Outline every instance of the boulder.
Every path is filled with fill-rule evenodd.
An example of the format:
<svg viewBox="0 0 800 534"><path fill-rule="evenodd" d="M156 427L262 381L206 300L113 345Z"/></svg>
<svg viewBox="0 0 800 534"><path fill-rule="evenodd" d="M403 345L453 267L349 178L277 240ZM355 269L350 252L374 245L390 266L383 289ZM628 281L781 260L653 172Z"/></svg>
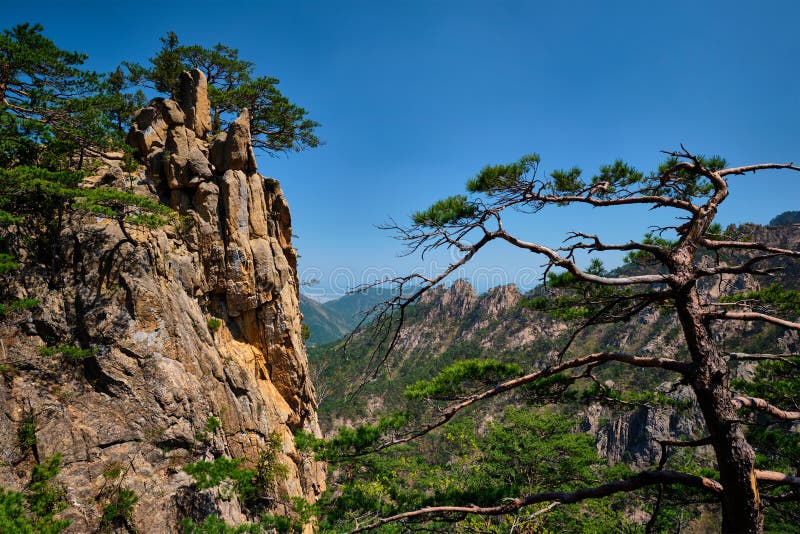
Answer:
<svg viewBox="0 0 800 534"><path fill-rule="evenodd" d="M245 108L233 123L229 126L226 138L224 164L225 169L236 170L243 170L249 173L256 172L256 163L251 140L249 111Z"/></svg>
<svg viewBox="0 0 800 534"><path fill-rule="evenodd" d="M192 147L188 155L187 167L186 172L192 179L207 180L211 179L213 175L211 165L199 147Z"/></svg>
<svg viewBox="0 0 800 534"><path fill-rule="evenodd" d="M132 127L127 136L126 140L128 144L136 149L142 157L146 157L154 147L164 147L168 129L168 124L162 117L159 108L160 101L154 99L148 106L137 111L134 115Z"/></svg>
<svg viewBox="0 0 800 534"><path fill-rule="evenodd" d="M185 121L185 115L176 101L168 99L161 101L161 114L168 126L183 125Z"/></svg>
<svg viewBox="0 0 800 534"><path fill-rule="evenodd" d="M225 150L227 138L227 132L221 132L211 140L209 151L209 161L216 170L224 170L225 162Z"/></svg>
<svg viewBox="0 0 800 534"><path fill-rule="evenodd" d="M211 165L196 140L194 132L185 126L177 126L169 130L165 150L170 156L165 162L166 178L169 189L175 189L183 187L193 188L203 181L210 180L213 176Z"/></svg>
<svg viewBox="0 0 800 534"><path fill-rule="evenodd" d="M197 68L191 71L184 71L180 77L180 102L182 107L186 114L186 126L191 129L199 139L204 139L211 129L210 103L208 98L207 89L207 80L205 74Z"/></svg>

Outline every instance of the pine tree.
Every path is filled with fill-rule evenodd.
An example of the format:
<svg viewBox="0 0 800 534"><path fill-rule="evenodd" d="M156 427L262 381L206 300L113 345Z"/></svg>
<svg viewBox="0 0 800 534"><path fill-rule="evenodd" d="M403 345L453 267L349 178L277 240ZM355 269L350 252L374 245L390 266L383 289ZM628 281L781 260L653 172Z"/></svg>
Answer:
<svg viewBox="0 0 800 534"><path fill-rule="evenodd" d="M207 75L209 97L212 109L212 129L219 132L244 109L249 109L253 147L269 154L301 150L318 146L320 142L313 131L320 125L308 118L306 110L292 103L278 88L279 80L273 77L262 76L254 78L254 64L239 58L238 50L219 44L207 49L199 45L181 45L176 34L170 31L162 40L162 47L156 55L149 59L149 67L130 62L122 63L127 68L129 79L132 83L151 88L177 98L181 71L197 68Z"/></svg>
<svg viewBox="0 0 800 534"><path fill-rule="evenodd" d="M369 326L380 338L369 357L368 377L390 357L406 313L419 298L494 242L503 242L544 259L545 276L538 293L524 302L525 306L550 313L574 326L555 355L531 354L532 368L517 372L496 361L461 361L405 391L429 408L396 425L342 434L364 437L358 442L344 443L344 456L357 457L404 446L441 429L460 414L511 391L546 403L567 403L570 396L602 397L635 405L660 400L652 390L633 395L602 383L595 373L609 365L626 366L637 373L653 372L675 376L675 382L689 387L704 424L704 434L694 440L676 435L661 441L661 460L650 468L574 487L569 476L547 490L525 489L487 504L443 499L393 511L352 531L362 531L396 522L458 520L466 516L503 516L534 506L577 503L637 491L656 490L648 531L653 531L661 516L675 511L664 505L668 487L720 506L723 532L762 533L767 507L791 507L795 516L800 478L796 476L797 436L790 426L800 418L795 394L797 354L781 354L774 342L779 331L800 330L800 293L794 288L765 282L760 288L720 298L707 287L718 287L724 277L749 276L763 281L800 259L800 251L762 243L735 232L723 232L713 218L730 193L729 178L768 169L800 171L797 165L772 163L730 167L720 157L702 157L683 150L672 152L657 170L646 174L619 160L603 167L587 180L579 169L556 170L542 177L538 155L528 155L511 164L486 166L467 185L467 194L448 197L413 215L411 226L390 225L414 252L453 248L459 259L434 275L413 274L393 280L400 285L394 298L372 312L378 322ZM597 227L569 233L563 246L555 248L515 235L502 222L507 209L545 218L545 208L563 208L586 205L607 211L619 206L637 205L673 211L679 221L675 226L660 228L638 241L611 244L598 235ZM574 344L580 333L631 322L648 309L674 319L682 335L677 355L627 353L624 346L584 353ZM775 329L760 353L725 354L716 334L725 324L746 322ZM582 268L576 259L580 253L600 254L609 251L627 253L627 268L608 272L598 260ZM732 380L732 361L763 361L754 382ZM713 450L713 461L698 465L677 460L676 449L683 453L707 446Z"/></svg>
<svg viewBox="0 0 800 534"><path fill-rule="evenodd" d="M87 57L84 53L64 51L42 35L43 27L37 24L22 24L0 33L0 164L5 168L21 165L36 165L54 169L71 167L81 169L85 155L98 156L122 147L123 122L143 99L140 93L129 94L121 92L119 75L105 75L81 68Z"/></svg>

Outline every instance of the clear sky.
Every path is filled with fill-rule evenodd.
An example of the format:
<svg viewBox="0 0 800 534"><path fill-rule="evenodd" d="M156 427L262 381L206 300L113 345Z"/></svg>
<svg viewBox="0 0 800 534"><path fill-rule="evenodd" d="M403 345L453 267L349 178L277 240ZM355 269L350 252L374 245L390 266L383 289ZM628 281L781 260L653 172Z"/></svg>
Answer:
<svg viewBox="0 0 800 534"><path fill-rule="evenodd" d="M731 164L800 160L800 4L794 1L644 2L378 1L260 2L36 1L0 0L2 28L21 22L40 22L58 46L88 52L92 68L108 71L123 60L146 61L159 47L158 37L175 30L183 43L209 46L220 42L239 49L241 58L255 62L257 73L279 77L283 92L323 125L318 132L326 146L278 158L260 157L260 172L280 179L292 207L302 280L320 279L318 286L304 288L307 293L340 292L372 276L436 267L415 257L397 258L402 246L375 226L392 217L401 222L439 198L463 191L464 182L486 164L512 161L531 151L541 154L543 171L578 165L588 174L617 157L650 171L662 157L658 150L677 148L681 142L695 152L724 155ZM611 242L641 236L649 225L670 222L670 214L629 209L619 210L550 210L533 217L512 217L512 227L528 238L555 244L571 229L602 231ZM717 220L723 223L751 221L764 223L780 211L800 209L800 173L767 173L733 178L733 193ZM531 286L540 260L495 245L464 273L482 287L513 281ZM447 255L431 258L441 265Z"/></svg>

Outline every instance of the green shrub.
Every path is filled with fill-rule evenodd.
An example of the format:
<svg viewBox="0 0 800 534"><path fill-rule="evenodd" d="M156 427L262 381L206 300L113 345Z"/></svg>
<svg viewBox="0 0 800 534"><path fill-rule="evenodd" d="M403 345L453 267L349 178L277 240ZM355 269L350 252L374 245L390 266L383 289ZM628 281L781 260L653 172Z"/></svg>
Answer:
<svg viewBox="0 0 800 534"><path fill-rule="evenodd" d="M725 295L719 299L723 302L734 303L756 303L762 305L769 305L777 311L783 314L794 316L800 313L800 291L790 290L784 290L782 286L778 283L774 283L762 289L742 292L730 295Z"/></svg>
<svg viewBox="0 0 800 534"><path fill-rule="evenodd" d="M11 272L15 271L19 268L19 264L14 256L4 253L0 253L0 274L7 274Z"/></svg>
<svg viewBox="0 0 800 534"><path fill-rule="evenodd" d="M258 524L248 523L232 526L228 525L216 515L209 515L200 523L195 523L191 518L186 518L182 521L181 526L184 534L260 534L263 532L261 528Z"/></svg>
<svg viewBox="0 0 800 534"><path fill-rule="evenodd" d="M206 421L202 430L199 431L195 434L195 438L197 441L204 442L208 441L210 437L221 425L221 423L219 419L211 415Z"/></svg>
<svg viewBox="0 0 800 534"><path fill-rule="evenodd" d="M70 520L54 518L55 514L65 509L67 505L64 495L63 488L52 484L51 480L57 475L60 467L60 455L55 455L42 460L41 464L35 465L32 470L30 481L23 493L0 488L0 532L6 533L55 534L61 532L70 525Z"/></svg>
<svg viewBox="0 0 800 534"><path fill-rule="evenodd" d="M224 481L228 480L233 482L234 488L239 493L246 493L251 486L251 481L255 475L255 471L241 467L244 459L233 459L221 457L211 461L201 461L188 464L182 468L187 473L193 477L196 487L200 490L211 488L219 485Z"/></svg>
<svg viewBox="0 0 800 534"><path fill-rule="evenodd" d="M207 324L208 329L212 332L216 332L222 325L222 321L220 319L212 317L208 319Z"/></svg>
<svg viewBox="0 0 800 534"><path fill-rule="evenodd" d="M410 399L436 398L450 398L461 394L473 384L488 384L495 383L507 378L521 374L521 368L515 363L510 364L491 359L470 359L455 361L453 364L443 370L431 380L421 380L407 387L404 395Z"/></svg>
<svg viewBox="0 0 800 534"><path fill-rule="evenodd" d="M20 299L7 304L0 304L0 317L4 316L11 312L20 310L33 308L39 304L39 300L31 298L23 298L25 299Z"/></svg>
<svg viewBox="0 0 800 534"><path fill-rule="evenodd" d="M43 356L52 356L60 354L61 355L69 360L77 361L82 360L91 356L96 352L96 348L82 349L74 345L64 344L54 346L52 347L39 347L39 353Z"/></svg>
<svg viewBox="0 0 800 534"><path fill-rule="evenodd" d="M34 415L31 413L26 416L17 432L18 442L20 447L23 451L27 451L35 446L37 442L36 433L37 429Z"/></svg>
<svg viewBox="0 0 800 534"><path fill-rule="evenodd" d="M112 462L106 466L103 472L102 471L102 476L108 480L115 480L121 475L123 471L123 465L119 462Z"/></svg>
<svg viewBox="0 0 800 534"><path fill-rule="evenodd" d="M207 420L203 428L208 432L212 433L216 431L222 425L219 419L211 415Z"/></svg>
<svg viewBox="0 0 800 534"><path fill-rule="evenodd" d="M182 469L194 478L196 487L201 490L211 488L219 485L226 481L231 483L234 491L247 507L255 507L263 496L274 492L274 487L277 481L285 479L288 474L288 467L278 461L278 455L281 449L281 438L276 432L272 432L265 448L261 453L255 469L251 469L242 467L244 459L217 458L211 462L203 461L188 464Z"/></svg>
<svg viewBox="0 0 800 534"><path fill-rule="evenodd" d="M119 522L127 522L131 518L135 504L139 501L139 497L133 490L122 487L117 487L112 493L108 502L104 505L101 520L101 525L105 526L109 526Z"/></svg>

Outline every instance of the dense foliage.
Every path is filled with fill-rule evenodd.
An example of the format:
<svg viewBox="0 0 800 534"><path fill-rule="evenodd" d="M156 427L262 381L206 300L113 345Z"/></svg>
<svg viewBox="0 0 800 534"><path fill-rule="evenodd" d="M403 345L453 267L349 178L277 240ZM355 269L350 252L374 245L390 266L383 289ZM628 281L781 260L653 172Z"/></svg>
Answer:
<svg viewBox="0 0 800 534"><path fill-rule="evenodd" d="M142 92L124 92L120 73L103 74L84 69L85 54L61 50L53 42L42 35L43 28L39 25L22 24L0 33L0 166L7 168L22 165L38 165L52 170L67 168L83 168L85 155L95 156L121 147L127 119L134 110L144 103Z"/></svg>
<svg viewBox="0 0 800 534"><path fill-rule="evenodd" d="M577 421L551 411L509 408L497 421L490 422L485 429L479 430L474 419L462 418L428 438L383 454L372 453L357 458L341 456L341 450L323 447L325 457L333 461L332 468L342 473L340 486L325 495L319 505L322 532L346 532L372 516L385 516L430 505L456 505L467 502L477 506L485 506L522 493L548 490L567 479L573 488L615 475L605 468L588 435L571 433ZM584 517L592 517L594 532L624 531L633 527L625 517L625 503L620 500L611 499L594 503L584 509L562 509L555 513L541 516L527 514L488 518L464 517L459 514L446 514L434 519L425 528L446 530L452 532L508 532L513 528L524 532L581 531ZM408 526L386 525L379 532L407 532ZM341 448L349 444L340 438L335 444ZM456 525L451 525L454 519L464 520Z"/></svg>

